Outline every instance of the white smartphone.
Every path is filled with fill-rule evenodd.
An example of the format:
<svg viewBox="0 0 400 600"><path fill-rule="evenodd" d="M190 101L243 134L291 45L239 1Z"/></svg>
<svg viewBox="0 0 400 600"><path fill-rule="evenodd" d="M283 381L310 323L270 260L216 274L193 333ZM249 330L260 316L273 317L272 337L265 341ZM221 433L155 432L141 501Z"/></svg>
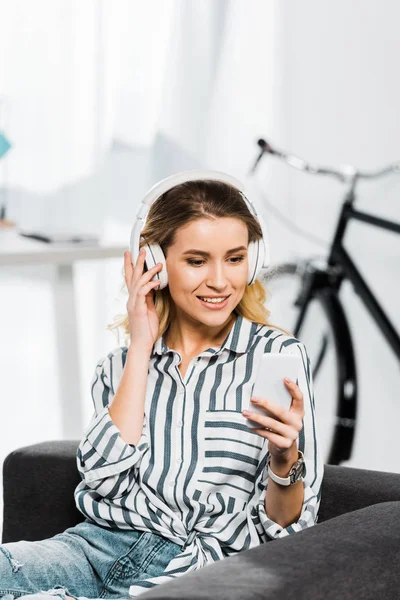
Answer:
<svg viewBox="0 0 400 600"><path fill-rule="evenodd" d="M295 382L298 378L301 366L301 357L298 355L293 355L274 353L264 353L259 363L256 379L250 396L263 398L275 403L288 410L291 404L291 396L289 391L285 385L283 379L287 378ZM274 417L267 410L249 402L248 410L261 415ZM246 418L246 423L249 428L260 428L260 424Z"/></svg>

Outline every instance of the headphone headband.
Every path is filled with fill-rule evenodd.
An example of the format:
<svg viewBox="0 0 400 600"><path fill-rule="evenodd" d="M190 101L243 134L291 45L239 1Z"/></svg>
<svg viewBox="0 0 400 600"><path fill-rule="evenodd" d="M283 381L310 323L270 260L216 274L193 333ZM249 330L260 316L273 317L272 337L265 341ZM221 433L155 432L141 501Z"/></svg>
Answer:
<svg viewBox="0 0 400 600"><path fill-rule="evenodd" d="M211 170L190 170L174 174L162 180L154 185L146 194L142 201L143 204L150 205L163 194L176 186L189 181L207 180L220 181L229 184L236 188L244 194L244 187L242 183L234 177L228 174Z"/></svg>

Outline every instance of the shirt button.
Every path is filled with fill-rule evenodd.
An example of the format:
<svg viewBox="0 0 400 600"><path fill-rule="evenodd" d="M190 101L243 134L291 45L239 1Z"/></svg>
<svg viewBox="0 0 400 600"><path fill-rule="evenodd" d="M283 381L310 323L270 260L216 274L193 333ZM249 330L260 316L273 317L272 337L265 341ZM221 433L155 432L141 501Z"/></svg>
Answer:
<svg viewBox="0 0 400 600"><path fill-rule="evenodd" d="M174 481L171 481L169 484L170 487L173 487L174 485Z"/></svg>
<svg viewBox="0 0 400 600"><path fill-rule="evenodd" d="M179 457L177 460L176 458L176 463L180 464L182 461Z"/></svg>
<svg viewBox="0 0 400 600"><path fill-rule="evenodd" d="M183 422L181 421L180 420L177 424L177 427L182 427L183 426Z"/></svg>

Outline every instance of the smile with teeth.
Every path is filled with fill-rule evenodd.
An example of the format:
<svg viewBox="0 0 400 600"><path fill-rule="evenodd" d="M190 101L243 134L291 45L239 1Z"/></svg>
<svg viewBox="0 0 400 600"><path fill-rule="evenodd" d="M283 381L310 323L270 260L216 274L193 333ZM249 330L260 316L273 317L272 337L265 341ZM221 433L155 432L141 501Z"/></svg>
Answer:
<svg viewBox="0 0 400 600"><path fill-rule="evenodd" d="M228 297L227 295L226 297L220 298L215 298L199 297L201 300L206 302L213 303L221 303L225 301Z"/></svg>

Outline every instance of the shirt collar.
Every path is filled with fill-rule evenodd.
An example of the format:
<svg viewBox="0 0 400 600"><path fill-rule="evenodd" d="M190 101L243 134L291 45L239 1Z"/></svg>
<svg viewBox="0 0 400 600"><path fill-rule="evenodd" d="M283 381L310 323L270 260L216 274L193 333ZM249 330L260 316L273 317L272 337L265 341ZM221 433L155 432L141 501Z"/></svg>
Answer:
<svg viewBox="0 0 400 600"><path fill-rule="evenodd" d="M210 348L208 351L213 354L221 353L224 350L229 350L238 353L246 353L251 346L252 340L257 328L257 323L248 320L241 315L238 315L230 331L219 349L217 350ZM166 345L164 336L157 339L153 347L153 353L160 355L166 354L172 350Z"/></svg>

